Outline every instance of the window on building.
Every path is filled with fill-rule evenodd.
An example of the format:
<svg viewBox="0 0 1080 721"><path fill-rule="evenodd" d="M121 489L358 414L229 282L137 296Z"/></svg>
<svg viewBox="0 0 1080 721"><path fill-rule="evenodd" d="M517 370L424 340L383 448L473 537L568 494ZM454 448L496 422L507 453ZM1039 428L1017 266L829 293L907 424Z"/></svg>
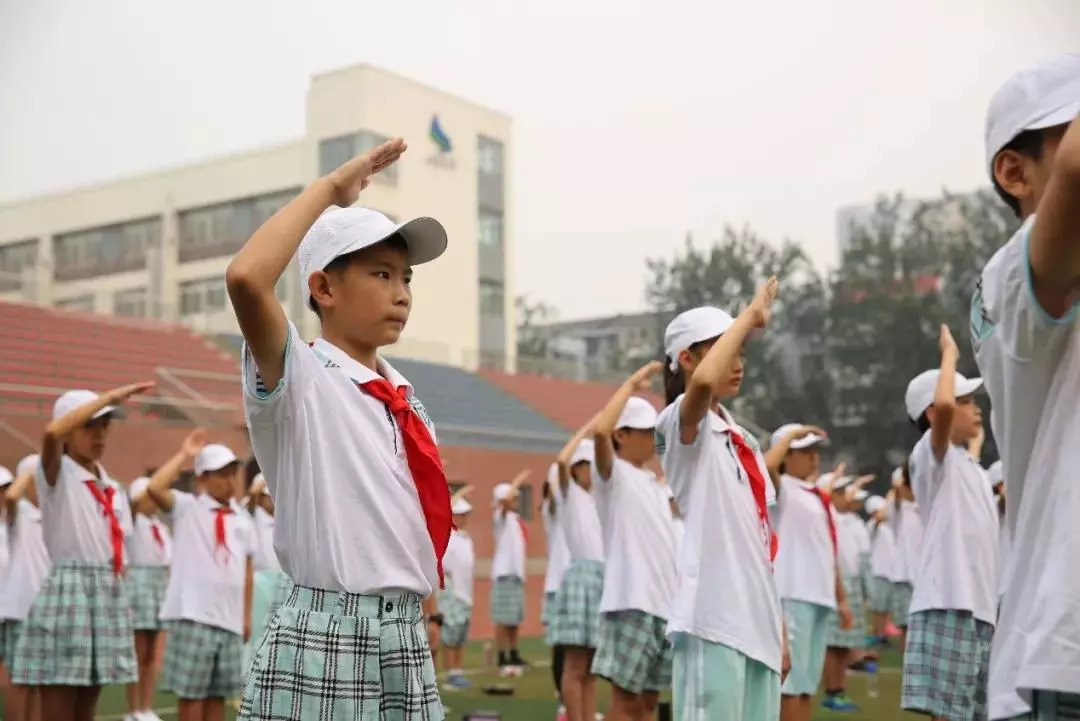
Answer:
<svg viewBox="0 0 1080 721"><path fill-rule="evenodd" d="M113 297L113 313L119 316L134 317L147 317L147 291L145 287L139 287L116 292Z"/></svg>
<svg viewBox="0 0 1080 721"><path fill-rule="evenodd" d="M56 280L71 280L89 278L145 268L147 247L158 244L162 233L160 216L57 235L54 239L54 276Z"/></svg>
<svg viewBox="0 0 1080 721"><path fill-rule="evenodd" d="M20 289L22 285L22 273L25 268L32 268L37 264L38 250L38 239L29 239L0 246L0 291Z"/></svg>
<svg viewBox="0 0 1080 721"><path fill-rule="evenodd" d="M373 148L390 139L384 135L367 130L349 134L321 140L319 144L319 170L321 175L326 175L355 156ZM388 167L372 178L376 182L393 185L398 181L399 167L398 163Z"/></svg>
<svg viewBox="0 0 1080 721"><path fill-rule="evenodd" d="M492 213L484 210L480 210L478 216L478 227L479 243L481 247L497 248L502 246L503 242L503 220L501 214Z"/></svg>
<svg viewBox="0 0 1080 721"><path fill-rule="evenodd" d="M502 175L504 171L504 159L503 144L499 141L480 135L478 139L477 154L478 172L487 175Z"/></svg>
<svg viewBox="0 0 1080 721"><path fill-rule="evenodd" d="M504 300L504 287L502 283L488 280L481 280L479 284L479 307L481 315L486 315L503 316L505 303Z"/></svg>
<svg viewBox="0 0 1080 721"><path fill-rule="evenodd" d="M180 313L182 317L220 312L226 309L227 305L224 276L214 276L208 278L185 282L180 284Z"/></svg>
<svg viewBox="0 0 1080 721"><path fill-rule="evenodd" d="M72 310L93 311L95 308L95 301L93 293L56 301L56 306L63 309Z"/></svg>
<svg viewBox="0 0 1080 721"><path fill-rule="evenodd" d="M299 189L289 189L282 191L230 201L181 211L178 217L179 245L179 261L184 262L235 254L258 227L299 193Z"/></svg>

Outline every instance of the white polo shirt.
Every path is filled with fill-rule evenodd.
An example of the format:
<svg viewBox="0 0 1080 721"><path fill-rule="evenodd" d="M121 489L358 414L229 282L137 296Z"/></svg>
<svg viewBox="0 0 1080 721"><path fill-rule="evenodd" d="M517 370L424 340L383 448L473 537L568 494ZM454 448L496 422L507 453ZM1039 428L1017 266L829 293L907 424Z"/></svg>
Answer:
<svg viewBox="0 0 1080 721"><path fill-rule="evenodd" d="M65 454L62 458L56 482L52 487L45 482L44 470L39 460L35 470L35 481L43 520L46 545L54 566L70 562L112 566L113 560L112 539L110 522L105 516L101 506L87 486L86 481L95 480L94 476ZM100 478L97 482L114 489L113 510L127 538L133 531L129 500L123 487L109 476L101 464L96 464Z"/></svg>
<svg viewBox="0 0 1080 721"><path fill-rule="evenodd" d="M44 539L42 514L38 508L25 499L19 499L16 516L9 535L10 557L5 585L0 598L0 620L25 620L42 584L49 573L51 565Z"/></svg>
<svg viewBox="0 0 1080 721"><path fill-rule="evenodd" d="M174 490L174 505L171 512L175 542L170 578L160 615L161 620L187 620L224 629L237 634L243 634L246 572L248 562L255 550L254 530L250 520L234 510L225 517L226 550L216 544L216 510L222 506L207 494L194 495Z"/></svg>
<svg viewBox="0 0 1080 721"><path fill-rule="evenodd" d="M962 447L950 445L941 462L935 457L930 440L931 431L927 431L914 447L909 463L912 487L924 528L924 552L918 557L910 613L934 609L970 611L977 620L993 625L997 618L998 548L998 516L991 487L981 466Z"/></svg>
<svg viewBox="0 0 1080 721"><path fill-rule="evenodd" d="M895 501L889 505L894 534L896 541L896 555L894 569L894 582L913 584L923 545L923 522L918 510L918 503L906 500L901 500L899 510L895 508Z"/></svg>
<svg viewBox="0 0 1080 721"><path fill-rule="evenodd" d="M870 545L869 536L864 524L856 514L848 512L836 513L836 519L838 542L838 558L841 572L845 578L857 577L861 574L863 555L869 553Z"/></svg>
<svg viewBox="0 0 1080 721"><path fill-rule="evenodd" d="M300 586L373 595L408 591L427 597L438 585L436 558L398 427L386 406L355 386L383 375L394 387L409 386L410 403L435 435L427 413L411 391L408 381L383 359L378 359L378 375L321 338L308 348L290 322L284 375L279 385L268 394L262 392L254 363L246 346L243 354L244 402L253 447L275 502L275 549L282 569Z"/></svg>
<svg viewBox="0 0 1080 721"><path fill-rule="evenodd" d="M569 552L561 526L551 515L551 507L554 506L557 515L558 505L554 495L542 503L541 515L547 541L548 560L544 583L544 594L556 593L561 586L562 580L570 561Z"/></svg>
<svg viewBox="0 0 1080 721"><path fill-rule="evenodd" d="M711 411L702 421L697 439L691 444L682 444L678 428L682 395L660 413L656 430L657 448L665 475L683 515L684 535L679 561L678 584L669 618L668 634L684 633L727 646L779 673L781 668L781 610L768 547L747 475L739 462L729 433L738 433L757 450L754 438L737 427L723 408L720 415ZM763 458L757 451L758 464L766 485L767 502L775 498Z"/></svg>
<svg viewBox="0 0 1080 721"><path fill-rule="evenodd" d="M128 540L128 550L131 564L137 566L167 566L171 565L172 549L172 539L169 529L156 514L149 517L141 513L134 516L134 531ZM154 536L155 527L162 542L160 546Z"/></svg>
<svg viewBox="0 0 1080 721"><path fill-rule="evenodd" d="M273 545L275 522L274 517L261 507L257 506L252 515L252 519L255 535L254 569L258 571L278 571L282 570Z"/></svg>
<svg viewBox="0 0 1080 721"><path fill-rule="evenodd" d="M520 515L513 511L502 512L499 508L495 510L493 521L494 539L495 549L493 558L491 575L493 579L503 577L516 577L524 580L526 576L526 543Z"/></svg>
<svg viewBox="0 0 1080 721"><path fill-rule="evenodd" d="M871 551L870 556L870 572L872 576L885 579L894 582L896 556L895 537L891 526L886 522L877 523L871 519L870 524Z"/></svg>
<svg viewBox="0 0 1080 721"><path fill-rule="evenodd" d="M676 530L670 504L669 490L651 471L637 467L621 458L615 457L609 479L604 479L594 463L592 467L593 493L603 512L603 538L606 551L605 575L600 608L601 613L623 610L638 610L664 619L668 618L675 589L678 560L676 554Z"/></svg>
<svg viewBox="0 0 1080 721"><path fill-rule="evenodd" d="M1007 502L1007 524L1012 558L1030 561L1009 563L1006 589L995 634L991 664L989 702L991 719L1028 713L1032 688L1080 693L1080 575L1075 571L1080 545L1076 529L1080 511L1080 498L1076 492L1080 453L1080 332L1076 304L1064 318L1052 319L1038 303L1031 288L1028 243L1034 220L1032 216L985 266L970 309L977 363L992 401L991 422L1004 465Z"/></svg>
<svg viewBox="0 0 1080 721"><path fill-rule="evenodd" d="M571 563L576 560L583 560L603 562L605 557L603 536L599 511L594 497L591 492L586 491L572 479L568 484L566 491L559 490L560 495L558 517L569 552ZM598 481L593 479L594 488Z"/></svg>
<svg viewBox="0 0 1080 721"><path fill-rule="evenodd" d="M447 589L456 597L470 606L473 602L475 555L473 540L468 533L454 530L451 535L444 559L444 569Z"/></svg>
<svg viewBox="0 0 1080 721"><path fill-rule="evenodd" d="M782 598L815 604L832 609L836 608L836 580L837 561L832 542L825 507L815 485L785 474L781 478L780 494L774 515L779 541L779 548L775 564L777 585Z"/></svg>

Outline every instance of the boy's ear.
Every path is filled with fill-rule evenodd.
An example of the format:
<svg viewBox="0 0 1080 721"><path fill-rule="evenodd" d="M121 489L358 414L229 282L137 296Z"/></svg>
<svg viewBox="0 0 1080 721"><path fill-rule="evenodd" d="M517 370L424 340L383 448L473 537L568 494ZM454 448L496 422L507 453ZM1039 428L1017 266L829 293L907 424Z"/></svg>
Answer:
<svg viewBox="0 0 1080 721"><path fill-rule="evenodd" d="M1025 155L1014 150L1002 150L993 160L993 175L1000 188L1018 200L1028 197L1032 194L1031 174L1033 163L1032 159Z"/></svg>

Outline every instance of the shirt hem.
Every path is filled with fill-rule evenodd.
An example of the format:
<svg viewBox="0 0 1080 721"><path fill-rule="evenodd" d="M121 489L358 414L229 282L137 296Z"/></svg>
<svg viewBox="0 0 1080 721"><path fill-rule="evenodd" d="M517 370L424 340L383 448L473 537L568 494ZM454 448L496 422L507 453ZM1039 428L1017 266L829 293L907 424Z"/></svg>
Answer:
<svg viewBox="0 0 1080 721"><path fill-rule="evenodd" d="M680 628L669 628L666 635L668 639L673 641L678 634L683 634L701 639L708 642L725 646L755 661L764 665L776 673L781 673L782 652L778 652L774 658L768 659L765 654L754 652L747 649L747 644L733 637L723 633L696 631Z"/></svg>

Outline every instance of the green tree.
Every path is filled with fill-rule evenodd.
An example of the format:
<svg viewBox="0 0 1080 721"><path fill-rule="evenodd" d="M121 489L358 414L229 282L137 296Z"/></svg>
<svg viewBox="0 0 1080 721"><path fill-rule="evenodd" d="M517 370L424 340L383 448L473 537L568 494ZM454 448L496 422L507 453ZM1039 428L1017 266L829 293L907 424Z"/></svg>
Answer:
<svg viewBox="0 0 1080 721"><path fill-rule="evenodd" d="M515 297L515 308L517 323L517 353L519 357L539 359L546 358L548 354L548 337L540 328L546 324L553 322L557 316L556 310L550 305L542 301L534 302L524 295Z"/></svg>

